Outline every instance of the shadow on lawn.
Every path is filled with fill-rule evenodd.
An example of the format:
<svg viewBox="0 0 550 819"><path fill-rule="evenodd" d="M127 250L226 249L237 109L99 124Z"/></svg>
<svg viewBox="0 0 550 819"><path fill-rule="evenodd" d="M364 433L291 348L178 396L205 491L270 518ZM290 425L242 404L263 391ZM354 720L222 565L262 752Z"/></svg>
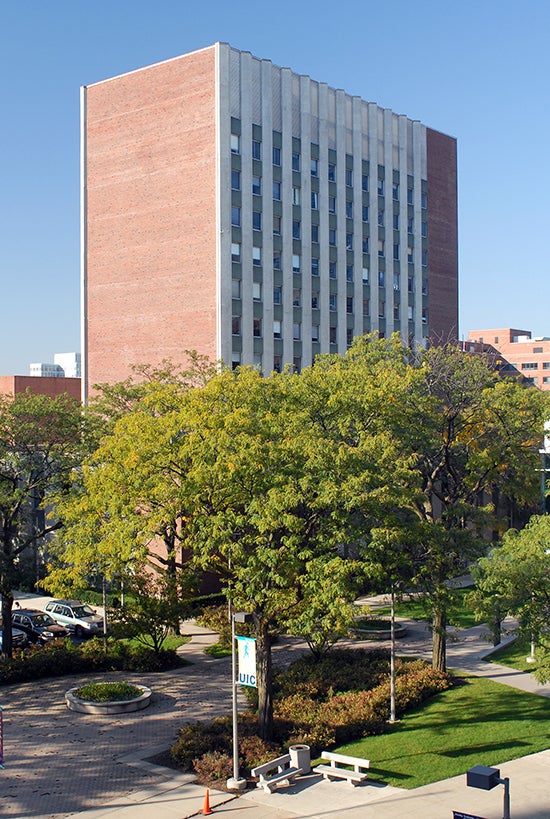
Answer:
<svg viewBox="0 0 550 819"><path fill-rule="evenodd" d="M439 751L439 755L450 758L457 758L485 752L506 751L513 749L529 747L529 743L517 740L511 740L507 741L484 744L470 745L464 748L459 748L448 751Z"/></svg>

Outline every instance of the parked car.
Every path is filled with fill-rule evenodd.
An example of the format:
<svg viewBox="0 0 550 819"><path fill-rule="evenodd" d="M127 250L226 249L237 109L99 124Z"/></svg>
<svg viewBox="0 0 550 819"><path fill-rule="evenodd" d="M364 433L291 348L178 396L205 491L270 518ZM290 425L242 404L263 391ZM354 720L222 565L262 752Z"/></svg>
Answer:
<svg viewBox="0 0 550 819"><path fill-rule="evenodd" d="M46 643L56 638L62 638L68 636L69 630L65 627L60 625L48 614L42 611L31 609L20 609L12 612L12 621L15 626L26 634L32 643Z"/></svg>
<svg viewBox="0 0 550 819"><path fill-rule="evenodd" d="M25 633L18 629L12 627L12 647L17 649L22 648L28 645L28 639ZM0 651L2 651L3 639L3 633L0 627Z"/></svg>
<svg viewBox="0 0 550 819"><path fill-rule="evenodd" d="M96 613L93 609L79 601L71 600L52 600L47 603L45 608L47 613L59 624L66 627L77 636L81 637L86 636L99 635L103 633L103 618Z"/></svg>

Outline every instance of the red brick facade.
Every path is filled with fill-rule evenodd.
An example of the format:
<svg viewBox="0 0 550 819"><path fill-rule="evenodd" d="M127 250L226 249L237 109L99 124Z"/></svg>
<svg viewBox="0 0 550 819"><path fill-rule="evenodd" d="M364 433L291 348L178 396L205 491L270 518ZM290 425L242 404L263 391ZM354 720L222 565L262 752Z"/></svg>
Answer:
<svg viewBox="0 0 550 819"><path fill-rule="evenodd" d="M85 354L88 388L99 382L113 382L127 378L131 364L147 363L155 365L168 358L177 363L185 363L185 349L194 349L214 360L216 356L216 192L215 51L213 47L91 86L86 91L86 162L87 192L86 317L87 339Z"/></svg>
<svg viewBox="0 0 550 819"><path fill-rule="evenodd" d="M22 376L0 376L0 395L14 395L26 392L27 389L32 393L42 395L46 395L53 398L59 395L66 394L77 401L80 401L81 393L81 378Z"/></svg>
<svg viewBox="0 0 550 819"><path fill-rule="evenodd" d="M427 180L429 253L428 262L429 275L428 280L430 340L435 343L444 343L449 340L457 341L458 337L458 255L456 139L428 128L426 132L427 138Z"/></svg>

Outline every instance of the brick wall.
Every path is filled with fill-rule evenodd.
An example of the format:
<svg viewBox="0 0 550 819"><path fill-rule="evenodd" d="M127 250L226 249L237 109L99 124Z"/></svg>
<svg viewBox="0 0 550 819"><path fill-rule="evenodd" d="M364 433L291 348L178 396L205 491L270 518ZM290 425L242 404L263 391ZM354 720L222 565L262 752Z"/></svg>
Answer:
<svg viewBox="0 0 550 819"><path fill-rule="evenodd" d="M427 129L428 237L428 256L429 274L428 278L430 339L436 343L458 339L458 259L456 139L431 129Z"/></svg>
<svg viewBox="0 0 550 819"><path fill-rule="evenodd" d="M132 364L147 363L155 365L167 357L178 363L185 363L184 349L194 349L214 359L216 351L215 80L215 52L213 47L91 86L87 90L87 282L86 293L87 335L87 385L125 379Z"/></svg>

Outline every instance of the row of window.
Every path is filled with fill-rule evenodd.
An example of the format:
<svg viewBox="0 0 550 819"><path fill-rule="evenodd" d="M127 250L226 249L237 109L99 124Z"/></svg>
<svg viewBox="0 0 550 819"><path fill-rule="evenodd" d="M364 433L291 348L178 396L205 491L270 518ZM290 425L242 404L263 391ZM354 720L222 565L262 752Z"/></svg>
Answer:
<svg viewBox="0 0 550 819"><path fill-rule="evenodd" d="M538 362L524 362L520 365L522 370L537 370L539 365ZM550 362L542 362L542 369L550 369ZM542 353L542 348L541 351Z"/></svg>

